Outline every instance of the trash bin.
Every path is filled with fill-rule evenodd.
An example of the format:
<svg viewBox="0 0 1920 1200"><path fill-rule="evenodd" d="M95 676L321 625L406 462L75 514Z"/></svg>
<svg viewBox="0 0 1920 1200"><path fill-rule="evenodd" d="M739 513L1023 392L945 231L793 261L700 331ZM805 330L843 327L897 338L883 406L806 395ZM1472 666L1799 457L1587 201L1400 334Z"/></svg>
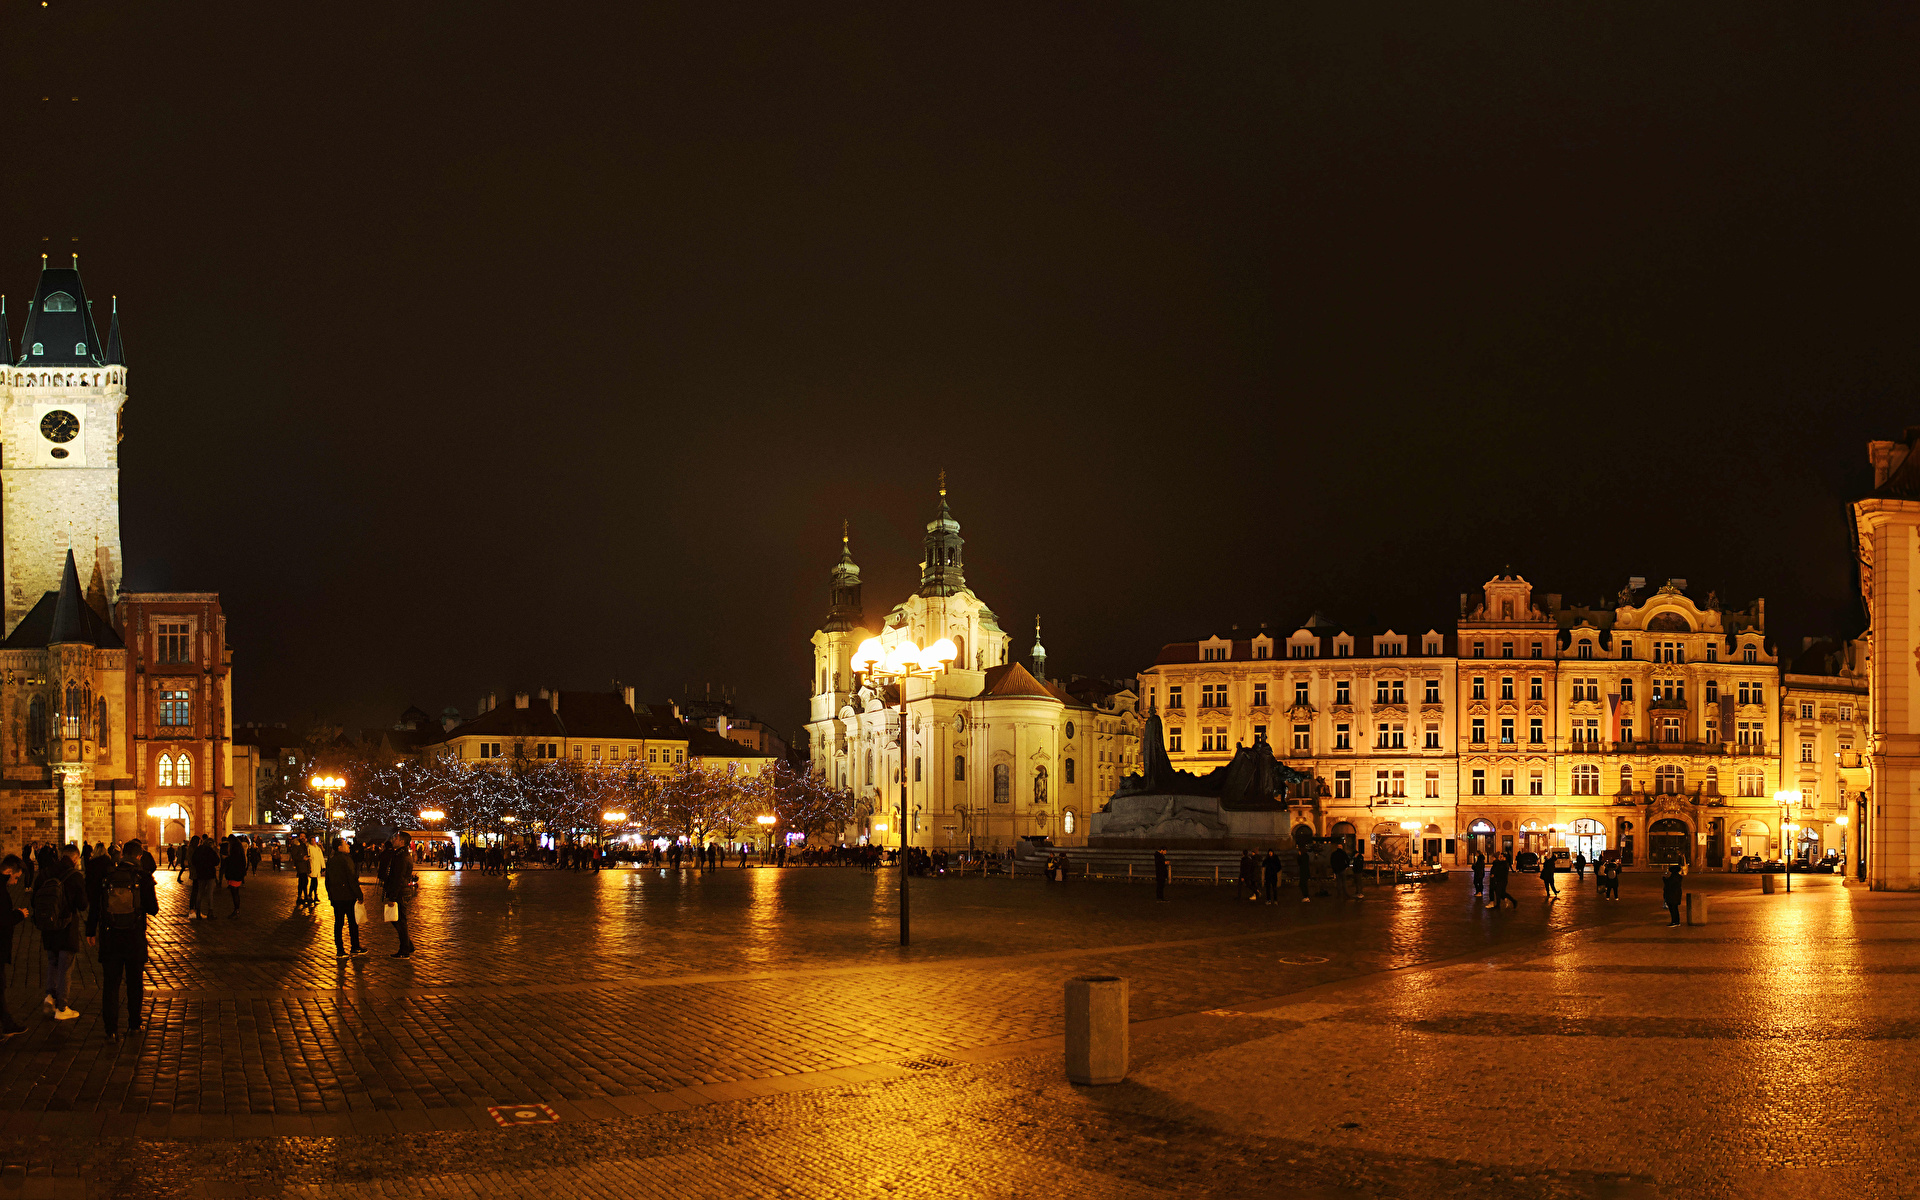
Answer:
<svg viewBox="0 0 1920 1200"><path fill-rule="evenodd" d="M1771 874L1762 874L1761 879L1761 890L1763 894L1774 894L1776 890L1776 882L1775 877Z"/></svg>
<svg viewBox="0 0 1920 1200"><path fill-rule="evenodd" d="M1704 926L1708 924L1709 914L1709 896L1701 893L1686 893L1685 898L1686 922L1687 926Z"/></svg>
<svg viewBox="0 0 1920 1200"><path fill-rule="evenodd" d="M1071 1083L1087 1085L1115 1084L1124 1081L1128 1067L1129 1043L1128 984L1122 977L1092 976L1071 978L1066 985L1066 1072Z"/></svg>

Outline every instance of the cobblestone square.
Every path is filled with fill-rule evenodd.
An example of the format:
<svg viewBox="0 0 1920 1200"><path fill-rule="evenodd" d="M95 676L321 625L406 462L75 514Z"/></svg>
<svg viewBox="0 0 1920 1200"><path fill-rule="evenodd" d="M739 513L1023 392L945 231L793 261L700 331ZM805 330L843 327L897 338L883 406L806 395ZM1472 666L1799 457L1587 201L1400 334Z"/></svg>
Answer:
<svg viewBox="0 0 1920 1200"><path fill-rule="evenodd" d="M398 961L385 926L362 930L371 954L342 964L333 956L330 914L295 911L292 874L252 876L237 919L186 920L184 887L163 872L145 1031L111 1044L98 1024L98 966L77 968L78 1021L39 1016L38 946L23 935L7 1000L31 1031L0 1046L0 1170L30 1195L396 1195L1094 1195L1743 1195L1828 1185L1898 1190L1897 1157L1875 1150L1910 1142L1911 979L1920 973L1920 904L1812 877L1789 896L1762 896L1751 877L1693 877L1688 886L1715 894L1714 925L1670 930L1654 875L1629 874L1619 903L1568 876L1556 901L1522 875L1519 910L1486 911L1463 876L1414 888L1370 887L1363 901L1248 903L1229 887L1181 886L1161 905L1145 885L966 878L914 881L915 944L898 947L893 872L752 869L424 875L413 925L418 954ZM1088 973L1124 975L1132 985L1133 1076L1116 1088L1074 1089L1060 1072L1063 982ZM517 1106L558 1120L497 1120Z"/></svg>

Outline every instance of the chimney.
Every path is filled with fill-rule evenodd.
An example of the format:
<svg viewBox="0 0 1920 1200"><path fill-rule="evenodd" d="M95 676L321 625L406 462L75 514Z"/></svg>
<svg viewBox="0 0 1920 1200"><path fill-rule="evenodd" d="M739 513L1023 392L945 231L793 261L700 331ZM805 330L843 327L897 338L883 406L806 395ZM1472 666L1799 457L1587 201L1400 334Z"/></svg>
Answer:
<svg viewBox="0 0 1920 1200"><path fill-rule="evenodd" d="M460 723L458 718L450 715L443 717L442 721L443 731L449 732Z"/></svg>
<svg viewBox="0 0 1920 1200"><path fill-rule="evenodd" d="M548 689L542 688L537 693L539 699L546 702L550 697Z"/></svg>
<svg viewBox="0 0 1920 1200"><path fill-rule="evenodd" d="M514 700L516 709L525 709L529 708L529 696L527 692L523 691L515 692Z"/></svg>
<svg viewBox="0 0 1920 1200"><path fill-rule="evenodd" d="M476 716L483 715L488 711L489 705L489 697L483 694L478 703Z"/></svg>
<svg viewBox="0 0 1920 1200"><path fill-rule="evenodd" d="M632 686L627 686L622 689L624 701L627 708L631 711L635 711L635 688Z"/></svg>
<svg viewBox="0 0 1920 1200"><path fill-rule="evenodd" d="M559 712L561 696L558 690L554 690L551 694L550 704L551 710L555 713Z"/></svg>

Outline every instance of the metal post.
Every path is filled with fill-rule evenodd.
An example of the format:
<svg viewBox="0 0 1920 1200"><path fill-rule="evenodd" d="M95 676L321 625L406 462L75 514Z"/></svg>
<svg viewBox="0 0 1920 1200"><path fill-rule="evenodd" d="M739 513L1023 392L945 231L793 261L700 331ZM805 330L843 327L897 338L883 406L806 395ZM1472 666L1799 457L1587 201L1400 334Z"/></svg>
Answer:
<svg viewBox="0 0 1920 1200"><path fill-rule="evenodd" d="M905 947L910 941L908 851L909 847L908 814L907 728L908 715L905 676L898 679L901 720L899 739L899 767L901 775L899 831L901 843L899 861L900 875L899 882L900 944Z"/></svg>

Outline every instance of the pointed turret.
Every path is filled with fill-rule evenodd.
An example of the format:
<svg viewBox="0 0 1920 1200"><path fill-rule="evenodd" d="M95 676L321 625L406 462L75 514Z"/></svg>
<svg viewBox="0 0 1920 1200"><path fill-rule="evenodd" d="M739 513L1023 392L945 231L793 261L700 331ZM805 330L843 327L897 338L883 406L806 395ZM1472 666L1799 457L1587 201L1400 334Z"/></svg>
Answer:
<svg viewBox="0 0 1920 1200"><path fill-rule="evenodd" d="M1046 652L1041 640L1041 617L1036 613L1035 626L1035 641L1030 653L1030 660L1033 665L1033 674L1039 680L1044 682L1046 678L1045 668L1046 660Z"/></svg>
<svg viewBox="0 0 1920 1200"><path fill-rule="evenodd" d="M946 477L943 469L939 477L939 504L934 521L929 522L924 543L925 557L922 566L922 579L918 594L925 597L950 596L966 591L962 558L963 540L959 535L960 526L951 513L946 500Z"/></svg>
<svg viewBox="0 0 1920 1200"><path fill-rule="evenodd" d="M85 613L86 601L79 582L73 552L68 549L48 640L49 645L72 643L92 644L93 640Z"/></svg>
<svg viewBox="0 0 1920 1200"><path fill-rule="evenodd" d="M30 367L47 366L103 366L102 348L80 278L76 254L72 268L53 268L46 266L43 254L43 270L26 319L17 365Z"/></svg>
<svg viewBox="0 0 1920 1200"><path fill-rule="evenodd" d="M845 632L864 625L860 569L850 555L849 524L843 520L842 553L831 575L831 605L828 619L821 629L827 632Z"/></svg>
<svg viewBox="0 0 1920 1200"><path fill-rule="evenodd" d="M0 295L0 362L13 363L14 358L10 336L10 322L7 316L4 295Z"/></svg>
<svg viewBox="0 0 1920 1200"><path fill-rule="evenodd" d="M125 365L125 360L120 321L117 315L117 295L112 298L110 325L103 362L108 365Z"/></svg>

